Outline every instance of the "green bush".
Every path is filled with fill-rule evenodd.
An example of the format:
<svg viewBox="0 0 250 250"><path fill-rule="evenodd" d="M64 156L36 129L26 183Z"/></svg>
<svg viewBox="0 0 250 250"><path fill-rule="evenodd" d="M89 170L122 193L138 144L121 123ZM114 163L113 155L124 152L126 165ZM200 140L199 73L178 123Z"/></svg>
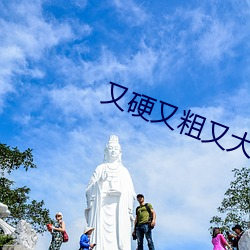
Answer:
<svg viewBox="0 0 250 250"><path fill-rule="evenodd" d="M12 236L8 235L0 234L0 247L2 247L4 245L12 245L14 242L14 238Z"/></svg>

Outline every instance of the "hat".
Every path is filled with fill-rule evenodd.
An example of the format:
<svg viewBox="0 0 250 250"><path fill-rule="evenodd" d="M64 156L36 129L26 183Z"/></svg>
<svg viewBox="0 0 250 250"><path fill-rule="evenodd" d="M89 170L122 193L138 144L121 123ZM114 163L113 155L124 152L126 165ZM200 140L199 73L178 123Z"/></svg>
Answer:
<svg viewBox="0 0 250 250"><path fill-rule="evenodd" d="M95 229L92 227L86 227L84 231L84 235L85 234L90 231L93 231Z"/></svg>
<svg viewBox="0 0 250 250"><path fill-rule="evenodd" d="M235 229L240 229L238 230L243 231L241 226L240 225L236 225L232 228L233 232Z"/></svg>
<svg viewBox="0 0 250 250"><path fill-rule="evenodd" d="M55 216L59 215L63 217L63 214L61 212L57 212L55 215Z"/></svg>

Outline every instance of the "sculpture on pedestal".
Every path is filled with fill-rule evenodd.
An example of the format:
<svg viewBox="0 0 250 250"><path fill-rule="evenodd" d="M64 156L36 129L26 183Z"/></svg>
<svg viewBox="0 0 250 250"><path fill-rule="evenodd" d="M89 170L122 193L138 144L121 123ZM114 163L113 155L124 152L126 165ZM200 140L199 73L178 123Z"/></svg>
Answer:
<svg viewBox="0 0 250 250"><path fill-rule="evenodd" d="M8 224L3 220L1 218L4 218L9 216L10 215L10 211L8 210L8 206L0 202L0 228L2 228L4 232L4 234L13 236L15 244L15 245L19 246L23 249L28 250L34 250L35 248L36 243L38 239L37 235L34 229L32 229L31 225L25 221L23 220L19 221L16 228L13 227Z"/></svg>
<svg viewBox="0 0 250 250"><path fill-rule="evenodd" d="M24 220L20 220L17 225L15 233L12 235L16 238L15 239L16 244L23 246L26 250L34 250L38 239L38 237L34 229L32 229L31 225Z"/></svg>
<svg viewBox="0 0 250 250"><path fill-rule="evenodd" d="M119 143L119 139L116 135L111 135L108 143L106 146L104 153L104 163L98 166L94 172L90 180L86 190L87 208L85 211L85 215L88 226L95 228L91 236L91 242L96 243L96 250L110 249L121 250L131 250L131 230L133 223L133 208L135 197L136 197L131 177L127 169L123 166L121 158L122 151Z"/></svg>

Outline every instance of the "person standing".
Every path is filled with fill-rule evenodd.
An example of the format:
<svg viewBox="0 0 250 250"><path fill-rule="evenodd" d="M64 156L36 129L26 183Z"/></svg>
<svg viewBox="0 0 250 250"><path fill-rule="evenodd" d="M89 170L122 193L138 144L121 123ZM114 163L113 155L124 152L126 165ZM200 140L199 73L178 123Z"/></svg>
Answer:
<svg viewBox="0 0 250 250"><path fill-rule="evenodd" d="M143 245L144 235L145 235L148 245L149 250L155 250L153 241L152 236L152 229L154 228L156 221L156 214L154 210L152 205L149 203L145 203L143 194L138 194L137 196L137 200L139 203L139 205L136 209L136 216L134 224L134 228L133 235L136 235L137 239L138 246L137 250L143 250Z"/></svg>
<svg viewBox="0 0 250 250"><path fill-rule="evenodd" d="M95 244L90 244L90 236L92 232L95 229L92 227L86 227L84 231L84 232L80 238L80 249L78 250L87 250L92 249L94 248L96 244L94 243Z"/></svg>
<svg viewBox="0 0 250 250"><path fill-rule="evenodd" d="M221 234L220 228L216 227L214 229L213 227L212 243L214 247L213 246L213 250L223 250L227 249L224 247L226 246L230 249L232 250L232 248L228 242L226 240L223 235L224 234Z"/></svg>
<svg viewBox="0 0 250 250"><path fill-rule="evenodd" d="M239 248L238 243L240 239L244 232L241 226L239 225L235 225L232 229L236 234L237 235L233 234L230 234L231 238L232 236L234 240L233 242L236 248L235 249L239 250Z"/></svg>
<svg viewBox="0 0 250 250"><path fill-rule="evenodd" d="M63 234L62 234L66 229L65 222L62 220L63 216L61 212L57 212L55 216L56 220L56 222L54 226L52 224L50 231L52 235L52 238L51 243L49 249L50 250L60 250L61 244L62 246L63 238Z"/></svg>

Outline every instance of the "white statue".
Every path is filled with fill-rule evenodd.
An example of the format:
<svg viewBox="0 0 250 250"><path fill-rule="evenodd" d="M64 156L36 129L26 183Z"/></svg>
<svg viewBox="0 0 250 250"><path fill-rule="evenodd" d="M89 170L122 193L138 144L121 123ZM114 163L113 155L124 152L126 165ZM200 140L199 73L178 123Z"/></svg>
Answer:
<svg viewBox="0 0 250 250"><path fill-rule="evenodd" d="M10 215L10 211L8 210L8 206L0 202L0 218L4 218L9 216Z"/></svg>
<svg viewBox="0 0 250 250"><path fill-rule="evenodd" d="M34 229L32 229L31 225L24 220L19 221L16 228L15 228L11 226L1 219L2 218L8 217L10 215L10 211L8 210L8 206L2 203L0 203L0 228L2 228L4 232L4 234L13 236L15 243L15 245L18 245L20 249L30 250L34 250L38 237Z"/></svg>
<svg viewBox="0 0 250 250"><path fill-rule="evenodd" d="M250 250L250 229L249 229L245 231L241 237L238 243L239 249L240 250Z"/></svg>
<svg viewBox="0 0 250 250"><path fill-rule="evenodd" d="M8 210L8 206L0 202L0 228L2 228L4 232L4 234L9 235L11 235L15 230L15 228L6 223L2 218L8 217L10 215L10 211Z"/></svg>
<svg viewBox="0 0 250 250"><path fill-rule="evenodd" d="M131 230L133 223L133 206L135 198L135 193L131 177L127 169L123 165L121 159L121 148L118 137L112 134L108 143L106 146L104 153L104 163L98 166L92 176L86 190L87 208L85 211L85 215L88 226L95 228L91 236L91 242L96 243L95 250L102 250L106 249L115 250L131 250Z"/></svg>
<svg viewBox="0 0 250 250"><path fill-rule="evenodd" d="M34 229L32 229L31 225L24 220L20 220L17 225L16 230L14 234L16 244L23 246L26 250L34 250L38 239L38 237Z"/></svg>

